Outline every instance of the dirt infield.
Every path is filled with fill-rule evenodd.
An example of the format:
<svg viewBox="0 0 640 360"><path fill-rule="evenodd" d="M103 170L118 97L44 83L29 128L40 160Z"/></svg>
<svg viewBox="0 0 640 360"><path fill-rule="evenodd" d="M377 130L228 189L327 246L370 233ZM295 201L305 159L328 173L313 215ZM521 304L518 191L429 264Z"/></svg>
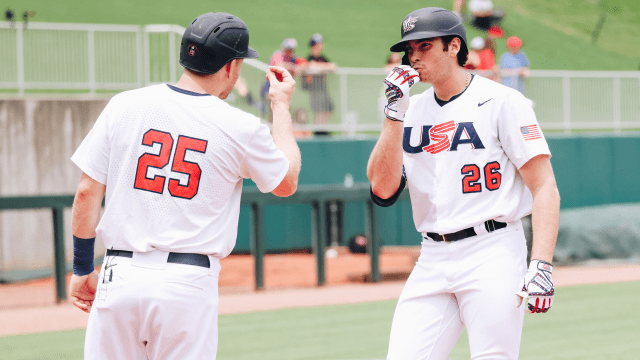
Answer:
<svg viewBox="0 0 640 360"><path fill-rule="evenodd" d="M223 260L220 278L220 314L229 314L297 307L331 305L397 299L406 278L417 258L417 249L404 249L384 248L381 254L380 265L383 282L379 283L366 283L370 269L370 260L369 256L351 254L340 248L336 258L326 258L326 287L316 287L316 261L312 254L292 254L268 255L265 259L265 291L254 292L254 275L253 258L248 255L234 255ZM53 279L42 279L19 284L0 285L0 336L17 334L82 328L86 326L88 316L68 303L55 305L55 287ZM555 267L554 272L554 282L557 287L574 285L630 281L640 281L640 264L597 263L581 266Z"/></svg>

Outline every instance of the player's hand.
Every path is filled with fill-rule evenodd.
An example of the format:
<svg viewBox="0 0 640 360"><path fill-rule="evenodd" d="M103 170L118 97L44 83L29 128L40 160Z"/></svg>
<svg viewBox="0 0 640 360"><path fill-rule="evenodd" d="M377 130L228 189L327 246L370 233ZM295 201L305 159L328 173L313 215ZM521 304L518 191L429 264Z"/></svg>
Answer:
<svg viewBox="0 0 640 360"><path fill-rule="evenodd" d="M269 94L269 98L272 104L272 108L276 104L286 104L288 107L294 92L296 83L289 71L282 67L270 66L266 73L266 78L270 83Z"/></svg>
<svg viewBox="0 0 640 360"><path fill-rule="evenodd" d="M554 295L554 289L552 279L552 272L553 266L545 261L536 260L532 260L526 273L521 287L521 291L516 294L517 298L516 303L517 308L521 305L524 299L528 299L527 313L545 313L549 310L553 303Z"/></svg>
<svg viewBox="0 0 640 360"><path fill-rule="evenodd" d="M83 276L72 275L69 286L70 299L74 305L83 311L89 313L96 295L97 284L99 279L98 273L94 270L93 272L87 275Z"/></svg>
<svg viewBox="0 0 640 360"><path fill-rule="evenodd" d="M403 121L410 102L409 95L410 88L415 84L416 78L420 76L417 71L407 65L402 65L393 69L384 80L385 90L385 96L387 97L388 103L385 107L384 111L387 118L396 121Z"/></svg>

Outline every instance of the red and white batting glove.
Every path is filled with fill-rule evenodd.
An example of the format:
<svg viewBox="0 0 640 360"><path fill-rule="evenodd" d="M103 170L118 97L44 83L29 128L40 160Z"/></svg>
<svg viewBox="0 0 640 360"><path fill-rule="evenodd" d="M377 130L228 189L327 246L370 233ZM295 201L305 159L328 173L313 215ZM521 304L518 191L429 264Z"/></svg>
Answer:
<svg viewBox="0 0 640 360"><path fill-rule="evenodd" d="M517 293L516 307L520 307L524 299L528 299L527 313L545 313L549 310L553 303L554 295L554 289L552 279L552 272L553 266L545 261L537 260L532 260L526 273L521 287L521 291Z"/></svg>
<svg viewBox="0 0 640 360"><path fill-rule="evenodd" d="M416 78L420 76L417 71L407 65L402 65L393 69L384 80L385 90L385 96L387 97L388 103L385 107L384 111L387 118L396 121L403 121L406 112L409 106L409 94L410 88L416 83Z"/></svg>

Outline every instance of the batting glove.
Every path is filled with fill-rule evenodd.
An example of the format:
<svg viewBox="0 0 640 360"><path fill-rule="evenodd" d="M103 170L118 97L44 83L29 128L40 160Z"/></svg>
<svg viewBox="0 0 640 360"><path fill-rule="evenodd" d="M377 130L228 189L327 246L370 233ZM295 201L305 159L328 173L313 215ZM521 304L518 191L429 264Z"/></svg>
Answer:
<svg viewBox="0 0 640 360"><path fill-rule="evenodd" d="M410 89L415 83L415 78L419 76L418 72L406 64L401 66L394 68L384 80L385 90L385 96L387 97L388 103L385 107L384 111L387 118L396 121L403 121L406 112L409 106L409 93Z"/></svg>
<svg viewBox="0 0 640 360"><path fill-rule="evenodd" d="M536 260L532 260L526 273L521 288L521 292L517 293L517 306L520 306L524 299L528 299L527 313L545 313L549 310L553 303L554 293L554 289L552 279L552 272L553 266L545 261Z"/></svg>

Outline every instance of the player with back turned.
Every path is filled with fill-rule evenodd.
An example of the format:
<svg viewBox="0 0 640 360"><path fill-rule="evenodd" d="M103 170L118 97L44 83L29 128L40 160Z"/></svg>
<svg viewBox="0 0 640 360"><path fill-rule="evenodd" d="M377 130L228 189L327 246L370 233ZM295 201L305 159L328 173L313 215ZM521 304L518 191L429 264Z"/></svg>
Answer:
<svg viewBox="0 0 640 360"><path fill-rule="evenodd" d="M423 237L421 254L400 296L393 319L387 359L411 360L420 359L446 359L466 325L472 359L518 359L525 307L521 305L523 298L528 298L527 312L544 313L551 307L554 294L551 265L558 229L560 199L550 161L550 153L531 106L519 92L484 78L467 73L463 67L468 52L465 28L456 15L442 8L425 8L414 11L406 17L401 26L401 41L391 47L391 51L404 52L403 65L393 70L384 81L388 101L383 131L370 157L367 170L374 202L382 206L392 205L405 187L409 189L415 225ZM526 263L526 243L520 218L532 213L533 245L528 271ZM432 84L430 89L409 99L409 89L417 80Z"/></svg>
<svg viewBox="0 0 640 360"><path fill-rule="evenodd" d="M83 172L73 206L74 270L70 285L70 295L74 305L90 313L85 342L85 359L215 359L217 347L218 276L221 260L232 251L236 240L243 179L251 178L262 192L271 192L278 196L290 196L296 191L300 166L300 153L293 135L289 106L296 82L285 68L270 67L266 75L271 84L269 96L273 113L273 132L255 116L232 107L224 102L239 77L243 58L258 58L258 53L249 46L249 32L244 22L235 16L224 13L208 13L197 17L183 34L179 63L186 69L176 86L162 84L122 93L112 98L72 158ZM100 236L108 248L100 275L93 270L93 249L96 235ZM106 193L105 212L100 218L101 202Z"/></svg>

